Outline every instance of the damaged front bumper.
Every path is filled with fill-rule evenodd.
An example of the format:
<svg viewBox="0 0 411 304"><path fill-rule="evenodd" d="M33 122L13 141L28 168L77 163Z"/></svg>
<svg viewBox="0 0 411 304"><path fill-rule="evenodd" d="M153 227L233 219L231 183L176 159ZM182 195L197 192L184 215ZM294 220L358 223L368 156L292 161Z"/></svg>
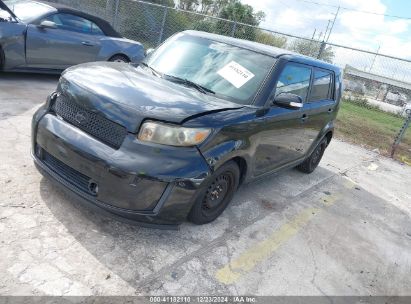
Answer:
<svg viewBox="0 0 411 304"><path fill-rule="evenodd" d="M132 223L140 223L146 226L156 226L160 228L172 228L185 220L198 196L202 193L204 182L210 175L210 168L203 156L195 147L188 148L170 147L139 142L133 134L129 133L119 149L115 149L105 144L53 114L49 113L46 105L37 111L33 117L32 126L32 156L39 171L81 198L85 203L117 218Z"/></svg>

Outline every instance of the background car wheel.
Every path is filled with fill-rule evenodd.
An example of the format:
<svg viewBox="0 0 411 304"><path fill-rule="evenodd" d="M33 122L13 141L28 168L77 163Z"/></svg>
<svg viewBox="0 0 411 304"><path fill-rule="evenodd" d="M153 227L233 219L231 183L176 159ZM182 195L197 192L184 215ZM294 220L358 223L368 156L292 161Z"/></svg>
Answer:
<svg viewBox="0 0 411 304"><path fill-rule="evenodd" d="M115 55L108 60L111 62L119 62L128 63L130 62L129 58L123 55Z"/></svg>
<svg viewBox="0 0 411 304"><path fill-rule="evenodd" d="M308 174L313 172L321 161L322 157L327 146L327 139L323 139L320 143L308 158L302 163L296 167L299 171L303 172Z"/></svg>
<svg viewBox="0 0 411 304"><path fill-rule="evenodd" d="M0 70L2 70L5 62L5 57L1 44L0 46Z"/></svg>
<svg viewBox="0 0 411 304"><path fill-rule="evenodd" d="M232 199L233 196L238 187L239 183L240 171L238 166L234 161L230 161L219 168L211 177L206 187L205 192L201 193L192 208L188 217L189 220L194 223L199 225L208 223L214 221L226 208Z"/></svg>

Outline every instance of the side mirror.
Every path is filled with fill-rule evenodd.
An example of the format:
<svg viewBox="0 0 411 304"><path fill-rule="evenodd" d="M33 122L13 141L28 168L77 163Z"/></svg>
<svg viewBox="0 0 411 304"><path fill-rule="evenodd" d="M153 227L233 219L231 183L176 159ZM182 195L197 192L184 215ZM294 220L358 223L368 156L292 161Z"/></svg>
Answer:
<svg viewBox="0 0 411 304"><path fill-rule="evenodd" d="M38 27L43 29L47 28L56 29L57 27L56 23L52 21L47 20L43 20Z"/></svg>
<svg viewBox="0 0 411 304"><path fill-rule="evenodd" d="M154 48L150 48L146 50L145 55L148 56L154 52L156 50Z"/></svg>
<svg viewBox="0 0 411 304"><path fill-rule="evenodd" d="M303 107L303 101L301 97L295 94L283 92L274 97L273 102L273 104L275 104L279 106L289 108L298 109Z"/></svg>

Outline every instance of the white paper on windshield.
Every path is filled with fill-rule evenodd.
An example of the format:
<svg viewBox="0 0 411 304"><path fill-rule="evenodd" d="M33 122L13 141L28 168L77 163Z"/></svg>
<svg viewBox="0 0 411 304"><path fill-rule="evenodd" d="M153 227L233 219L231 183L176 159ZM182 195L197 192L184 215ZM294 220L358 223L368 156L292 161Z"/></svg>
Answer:
<svg viewBox="0 0 411 304"><path fill-rule="evenodd" d="M236 62L232 61L229 63L217 72L219 75L228 81L234 86L237 88L240 88L254 77L255 75L248 70L247 69Z"/></svg>

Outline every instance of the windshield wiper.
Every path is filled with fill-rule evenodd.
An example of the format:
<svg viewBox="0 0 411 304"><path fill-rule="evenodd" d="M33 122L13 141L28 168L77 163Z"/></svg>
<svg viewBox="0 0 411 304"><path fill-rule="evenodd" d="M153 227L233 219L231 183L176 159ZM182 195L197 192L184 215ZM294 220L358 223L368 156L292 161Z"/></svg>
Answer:
<svg viewBox="0 0 411 304"><path fill-rule="evenodd" d="M163 76L163 74L159 72L155 69L150 66L146 63L144 62L140 62L140 65L144 66L150 69L155 76L162 78Z"/></svg>
<svg viewBox="0 0 411 304"><path fill-rule="evenodd" d="M201 85L191 81L190 80L174 76L165 74L163 74L163 78L167 78L171 81L184 84L188 86L196 88L196 89L202 93L206 94L208 93L215 94L215 92Z"/></svg>

